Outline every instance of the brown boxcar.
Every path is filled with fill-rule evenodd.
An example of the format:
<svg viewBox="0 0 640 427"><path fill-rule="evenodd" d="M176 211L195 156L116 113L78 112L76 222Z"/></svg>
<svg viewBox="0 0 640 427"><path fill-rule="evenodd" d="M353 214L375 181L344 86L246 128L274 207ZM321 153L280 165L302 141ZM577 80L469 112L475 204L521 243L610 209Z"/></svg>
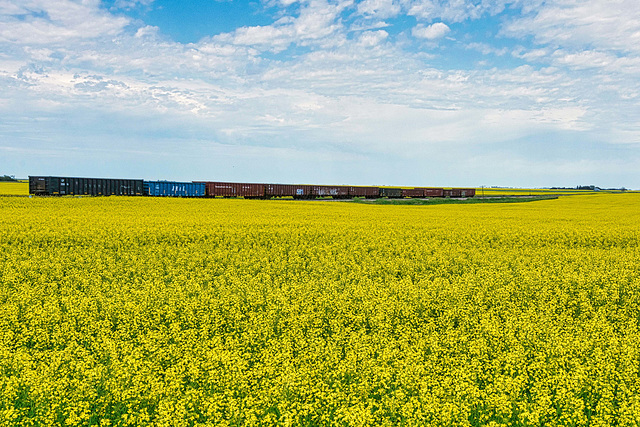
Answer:
<svg viewBox="0 0 640 427"><path fill-rule="evenodd" d="M464 188L466 189L461 189L461 197L475 197L476 192L475 188Z"/></svg>
<svg viewBox="0 0 640 427"><path fill-rule="evenodd" d="M424 197L424 192L422 189L418 189L414 188L415 189L402 189L402 197L418 198L423 197Z"/></svg>
<svg viewBox="0 0 640 427"><path fill-rule="evenodd" d="M443 197L443 189L441 188L421 188L422 191L423 189L424 197Z"/></svg>
<svg viewBox="0 0 640 427"><path fill-rule="evenodd" d="M375 198L379 197L379 187L355 187L351 186L353 187L349 187L349 197L356 197Z"/></svg>
<svg viewBox="0 0 640 427"><path fill-rule="evenodd" d="M265 184L265 197L282 197L305 198L312 198L312 187L308 185L279 184L278 184Z"/></svg>
<svg viewBox="0 0 640 427"><path fill-rule="evenodd" d="M265 197L265 185L263 184L240 183L218 182L205 182L206 194L209 197L233 197L256 198L261 198Z"/></svg>
<svg viewBox="0 0 640 427"><path fill-rule="evenodd" d="M207 197L232 197L236 196L236 189L233 183L209 182L205 182L205 193Z"/></svg>
<svg viewBox="0 0 640 427"><path fill-rule="evenodd" d="M236 185L238 189L238 193L241 197L248 198L265 198L265 184L247 183L240 183Z"/></svg>
<svg viewBox="0 0 640 427"><path fill-rule="evenodd" d="M334 198L349 198L349 188L342 186L312 186L312 195L316 197L326 197L330 196Z"/></svg>

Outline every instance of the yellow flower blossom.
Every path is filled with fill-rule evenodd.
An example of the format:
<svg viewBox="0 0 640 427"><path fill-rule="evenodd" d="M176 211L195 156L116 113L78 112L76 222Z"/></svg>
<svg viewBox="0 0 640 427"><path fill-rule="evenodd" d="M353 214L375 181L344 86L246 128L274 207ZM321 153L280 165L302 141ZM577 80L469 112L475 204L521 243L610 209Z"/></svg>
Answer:
<svg viewBox="0 0 640 427"><path fill-rule="evenodd" d="M640 415L640 194L591 194L528 203L419 206L384 206L347 203L204 199L0 197L0 425L200 426L321 425L375 426L562 425L638 425Z"/></svg>

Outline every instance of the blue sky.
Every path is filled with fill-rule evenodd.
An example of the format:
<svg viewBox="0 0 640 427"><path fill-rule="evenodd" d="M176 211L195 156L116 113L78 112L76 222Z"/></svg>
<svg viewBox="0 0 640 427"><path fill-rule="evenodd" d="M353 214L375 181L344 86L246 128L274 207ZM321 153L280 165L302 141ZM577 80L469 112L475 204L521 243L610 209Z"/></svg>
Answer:
<svg viewBox="0 0 640 427"><path fill-rule="evenodd" d="M0 175L65 175L187 180L455 186L571 186L593 184L608 187L640 188L640 11L635 0L590 1L566 0L299 0L217 1L125 0L0 0Z"/></svg>

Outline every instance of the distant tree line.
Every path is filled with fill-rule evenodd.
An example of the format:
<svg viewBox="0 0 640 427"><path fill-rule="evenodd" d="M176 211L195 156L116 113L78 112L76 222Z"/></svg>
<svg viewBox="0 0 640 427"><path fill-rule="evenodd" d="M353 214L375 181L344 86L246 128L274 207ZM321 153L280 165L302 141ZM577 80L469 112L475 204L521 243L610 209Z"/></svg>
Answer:
<svg viewBox="0 0 640 427"><path fill-rule="evenodd" d="M603 190L614 191L624 191L628 190L624 187L618 188L603 188L593 185L579 185L574 188L572 187L551 187L551 189L564 190L575 190L573 189L582 190L599 191Z"/></svg>
<svg viewBox="0 0 640 427"><path fill-rule="evenodd" d="M0 177L0 182L16 182L18 181L15 177L14 175L8 176L10 175L2 175L4 176Z"/></svg>

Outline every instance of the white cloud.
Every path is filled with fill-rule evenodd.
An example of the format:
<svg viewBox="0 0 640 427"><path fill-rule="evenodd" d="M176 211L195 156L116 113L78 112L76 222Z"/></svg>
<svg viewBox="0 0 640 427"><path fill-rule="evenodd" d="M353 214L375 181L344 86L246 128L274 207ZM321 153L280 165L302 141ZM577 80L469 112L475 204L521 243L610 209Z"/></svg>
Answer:
<svg viewBox="0 0 640 427"><path fill-rule="evenodd" d="M245 27L238 29L232 37L225 35L215 37L215 39L224 42L230 42L237 45L246 45L273 51L278 52L286 49L293 41L295 32L291 24L284 25Z"/></svg>
<svg viewBox="0 0 640 427"><path fill-rule="evenodd" d="M0 37L0 42L6 42L27 45L48 45L76 40L92 39L104 36L113 36L121 33L130 22L128 18L114 16L98 8L99 2L89 0L81 2L70 0L27 0L18 2L12 1L0 7ZM22 18L25 14L26 19Z"/></svg>
<svg viewBox="0 0 640 427"><path fill-rule="evenodd" d="M316 45L324 47L336 46L343 42L343 33L344 28L339 18L342 11L352 5L352 0L345 0L334 4L324 0L312 0L300 7L299 16L284 16L273 24L264 26L242 27L231 33L221 34L214 37L217 42L251 46L259 50L279 52L284 50L293 43L304 46L311 45Z"/></svg>
<svg viewBox="0 0 640 427"><path fill-rule="evenodd" d="M415 0L409 2L408 14L418 18L430 21L439 20L450 22L462 22L468 19L478 19L485 15L495 15L501 12L509 5L519 5L522 3L527 4L526 0L483 0L479 1L463 0Z"/></svg>
<svg viewBox="0 0 640 427"><path fill-rule="evenodd" d="M411 30L414 37L430 40L434 40L439 39L443 37L450 32L450 28L445 24L440 22L425 27L423 24L419 24Z"/></svg>
<svg viewBox="0 0 640 427"><path fill-rule="evenodd" d="M623 92L635 92L637 84L630 79L637 78L640 74L640 10L636 0L618 0L610 2L587 2L576 0L548 0L530 13L505 22L500 34L503 37L525 38L533 36L534 46L520 46L512 51L513 56L532 63L550 65L559 69L569 69L580 74L581 79L593 79L592 89L587 90L589 98L596 89L600 91L606 81L613 79L618 81L614 84L619 88L624 87L623 91L615 90L617 97Z"/></svg>
<svg viewBox="0 0 640 427"><path fill-rule="evenodd" d="M369 46L369 47L378 45L381 42L388 38L388 33L382 29L378 31L370 31L364 32L360 35L359 40L361 45L365 46Z"/></svg>
<svg viewBox="0 0 640 427"><path fill-rule="evenodd" d="M384 21L356 21L349 27L349 31L353 32L360 31L365 31L378 29L390 27L390 24Z"/></svg>
<svg viewBox="0 0 640 427"><path fill-rule="evenodd" d="M158 37L159 29L158 27L154 26L145 26L137 29L136 34L135 32L135 37L141 38L146 37Z"/></svg>
<svg viewBox="0 0 640 427"><path fill-rule="evenodd" d="M357 4L357 10L359 14L373 17L381 19L385 19L397 16L401 11L400 5L392 0L365 0Z"/></svg>
<svg viewBox="0 0 640 427"><path fill-rule="evenodd" d="M504 55L508 53L508 49L504 47L502 48L498 48L494 47L489 44L485 43L472 42L465 45L466 48L478 51L484 55L488 55L492 54L498 56Z"/></svg>
<svg viewBox="0 0 640 427"><path fill-rule="evenodd" d="M545 48L541 49L527 49L522 46L519 46L513 50L511 54L515 57L523 59L530 62L535 62L544 58L550 55L550 50Z"/></svg>
<svg viewBox="0 0 640 427"><path fill-rule="evenodd" d="M592 51L584 51L573 53L565 53L561 51L557 51L554 55L557 58L556 63L567 65L577 68L596 68L609 66L615 62L617 58L613 55L602 52Z"/></svg>
<svg viewBox="0 0 640 427"><path fill-rule="evenodd" d="M41 61L46 62L51 60L52 56L55 52L54 50L47 48L37 48L25 47L24 50L31 59L35 61Z"/></svg>
<svg viewBox="0 0 640 427"><path fill-rule="evenodd" d="M154 1L155 0L116 0L114 4L115 9L116 8L123 9L132 9L138 7L139 5L143 6L147 6L151 5Z"/></svg>
<svg viewBox="0 0 640 427"><path fill-rule="evenodd" d="M566 0L554 0L546 2L532 14L514 19L504 27L502 34L511 37L521 37L532 35L538 43L567 48L582 48L590 46L600 49L612 49L624 52L631 52L640 53L640 11L637 0L620 0L604 2L596 1Z"/></svg>
<svg viewBox="0 0 640 427"><path fill-rule="evenodd" d="M322 139L342 141L345 134L357 147L382 151L393 134L407 148L430 141L438 142L478 138L504 140L505 135L520 137L540 127L583 131L587 120L588 106L574 104L583 88L564 76L523 68L507 72L492 70L485 72L443 71L428 67L391 43L381 43L389 38L387 31L368 31L330 50L318 48L294 61L270 62L258 57L256 52L239 42L240 30L226 41L216 37L189 46L158 40L155 28L142 27L129 36L122 35L112 47L67 53L65 68L92 67L97 70L105 67L117 70L118 77L107 72L80 73L51 69L26 69L16 79L24 84L24 92L34 97L91 108L119 111L134 111L138 114L171 114L191 116L201 128L218 127L230 130L225 134L254 140L284 128L294 136L297 132L315 132L309 143ZM268 28L293 31L299 21L295 18L286 18ZM424 28L424 37L435 37L446 32L448 27L435 24ZM49 50L30 51L32 59L51 57ZM246 40L251 46L269 43L269 37ZM275 39L296 40L296 33L276 34Z"/></svg>

